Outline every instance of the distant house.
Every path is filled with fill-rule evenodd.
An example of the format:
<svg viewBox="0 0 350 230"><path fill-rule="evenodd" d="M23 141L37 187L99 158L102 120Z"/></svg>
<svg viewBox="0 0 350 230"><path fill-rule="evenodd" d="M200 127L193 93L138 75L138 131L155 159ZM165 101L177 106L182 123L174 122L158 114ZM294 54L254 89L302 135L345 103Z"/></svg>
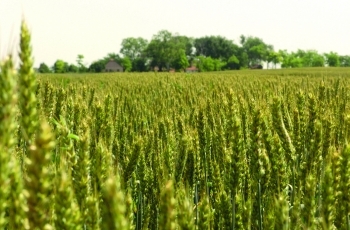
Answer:
<svg viewBox="0 0 350 230"><path fill-rule="evenodd" d="M251 69L263 69L263 66L260 64L256 64L249 67Z"/></svg>
<svg viewBox="0 0 350 230"><path fill-rule="evenodd" d="M118 63L112 59L112 60L109 61L105 66L105 72L123 72L123 67Z"/></svg>
<svg viewBox="0 0 350 230"><path fill-rule="evenodd" d="M159 71L159 67L157 66L156 66L153 68L154 72L158 72Z"/></svg>
<svg viewBox="0 0 350 230"><path fill-rule="evenodd" d="M186 68L186 71L184 72L189 73L198 72L198 68L194 66L193 66Z"/></svg>

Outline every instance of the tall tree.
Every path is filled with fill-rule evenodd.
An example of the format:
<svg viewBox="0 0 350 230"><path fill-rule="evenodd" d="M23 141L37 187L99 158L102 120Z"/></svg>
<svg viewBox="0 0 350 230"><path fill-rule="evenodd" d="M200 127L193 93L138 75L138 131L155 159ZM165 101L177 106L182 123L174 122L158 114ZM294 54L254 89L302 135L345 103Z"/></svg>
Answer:
<svg viewBox="0 0 350 230"><path fill-rule="evenodd" d="M144 72L148 70L147 61L147 59L145 58L136 58L136 59L132 61L132 71L139 72Z"/></svg>
<svg viewBox="0 0 350 230"><path fill-rule="evenodd" d="M266 44L261 38L255 37L250 36L246 37L243 35L241 35L241 39L240 42L242 46L244 52L247 54L248 58L248 65L259 64L263 61L267 61L268 53L273 50L273 46L271 45Z"/></svg>
<svg viewBox="0 0 350 230"><path fill-rule="evenodd" d="M346 56L341 56L339 57L340 61L340 66L343 67L350 67L350 56L348 55L344 55Z"/></svg>
<svg viewBox="0 0 350 230"><path fill-rule="evenodd" d="M213 59L210 57L206 57L202 55L200 56L198 56L197 59L196 65L200 72L214 71L215 65L214 67Z"/></svg>
<svg viewBox="0 0 350 230"><path fill-rule="evenodd" d="M181 49L178 54L176 59L175 60L173 64L173 67L177 70L184 70L189 66L189 62L186 55L185 51L182 49Z"/></svg>
<svg viewBox="0 0 350 230"><path fill-rule="evenodd" d="M249 64L249 60L248 55L242 47L240 47L238 51L238 53L237 57L239 60L239 67L242 68L248 68Z"/></svg>
<svg viewBox="0 0 350 230"><path fill-rule="evenodd" d="M147 48L148 42L146 39L140 37L136 38L131 37L123 39L121 46L120 53L123 54L124 57L128 57L131 61L133 61L137 58L141 58L143 55L146 48Z"/></svg>
<svg viewBox="0 0 350 230"><path fill-rule="evenodd" d="M53 69L55 73L63 73L67 72L68 67L68 63L66 63L62 60L57 60L54 64Z"/></svg>
<svg viewBox="0 0 350 230"><path fill-rule="evenodd" d="M41 63L38 69L39 73L50 73L51 72L49 67L44 63Z"/></svg>
<svg viewBox="0 0 350 230"><path fill-rule="evenodd" d="M320 67L324 66L325 62L324 57L315 50L310 50L304 51L299 49L296 54L296 56L302 59L303 67Z"/></svg>
<svg viewBox="0 0 350 230"><path fill-rule="evenodd" d="M227 63L219 59L214 59L210 57L206 57L201 55L196 58L196 65L200 72L216 71L220 71Z"/></svg>
<svg viewBox="0 0 350 230"><path fill-rule="evenodd" d="M179 52L186 51L186 43L184 37L176 35L175 36L170 32L166 30L163 30L154 35L146 50L147 55L151 60L151 67L157 66L161 69L169 69L173 65L175 61L179 56Z"/></svg>
<svg viewBox="0 0 350 230"><path fill-rule="evenodd" d="M326 57L326 61L328 65L328 66L335 67L336 67L340 66L340 59L339 55L335 52L331 52L329 53L325 53L324 56Z"/></svg>
<svg viewBox="0 0 350 230"><path fill-rule="evenodd" d="M194 57L195 54L194 49L194 39L190 37L185 36L177 34L175 34L172 39L172 40L176 45L180 49L184 50L185 52L186 57L190 58Z"/></svg>
<svg viewBox="0 0 350 230"><path fill-rule="evenodd" d="M227 63L227 68L229 69L233 69L238 70L240 67L240 62L238 58L234 55L232 55L229 59Z"/></svg>
<svg viewBox="0 0 350 230"><path fill-rule="evenodd" d="M85 72L83 68L81 66L80 68L77 66L73 64L70 64L68 67L68 71L66 72L72 73Z"/></svg>
<svg viewBox="0 0 350 230"><path fill-rule="evenodd" d="M78 71L76 72L84 72L84 71L86 68L83 63L84 56L82 54L78 54L77 57L77 61L76 59ZM75 71L75 68L74 69Z"/></svg>
<svg viewBox="0 0 350 230"><path fill-rule="evenodd" d="M279 52L271 51L268 52L267 61L268 65L269 63L273 63L274 64L274 68L276 68L277 63L281 63L282 59L282 58Z"/></svg>
<svg viewBox="0 0 350 230"><path fill-rule="evenodd" d="M281 58L281 67L284 68L293 68L302 67L303 65L303 61L301 57L299 57L298 52L296 52L288 53L287 50L279 50L278 52Z"/></svg>
<svg viewBox="0 0 350 230"><path fill-rule="evenodd" d="M104 71L106 62L104 61L106 60L100 59L102 60L95 61L89 66L88 71L90 72L99 73Z"/></svg>
<svg viewBox="0 0 350 230"><path fill-rule="evenodd" d="M232 41L220 36L208 36L204 37L198 38L194 40L194 46L196 50L196 55L200 56L201 55L205 56L209 56L215 59L221 59L225 61L226 61L233 55L238 55L239 51L239 49L238 45L234 44L233 41Z"/></svg>
<svg viewBox="0 0 350 230"><path fill-rule="evenodd" d="M131 60L127 57L125 57L121 59L121 65L122 65L125 72L130 72L132 68L132 64Z"/></svg>
<svg viewBox="0 0 350 230"><path fill-rule="evenodd" d="M121 58L119 54L113 53L108 53L103 59L105 62L106 63L111 60L114 60L119 63L121 62Z"/></svg>

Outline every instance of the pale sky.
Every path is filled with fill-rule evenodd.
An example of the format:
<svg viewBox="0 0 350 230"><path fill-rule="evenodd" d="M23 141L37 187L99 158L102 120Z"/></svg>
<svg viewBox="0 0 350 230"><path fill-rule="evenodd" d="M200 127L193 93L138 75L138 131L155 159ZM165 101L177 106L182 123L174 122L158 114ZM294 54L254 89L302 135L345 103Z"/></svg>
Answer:
<svg viewBox="0 0 350 230"><path fill-rule="evenodd" d="M255 36L274 46L275 50L284 49L295 51L299 49L317 49L320 53L334 51L342 55L350 55L350 0L218 0L214 1L204 0L79 0L0 0L0 56L2 57L10 51L18 52L18 46L20 23L24 16L32 32L32 38L33 54L36 68L43 61L50 67L58 59L76 64L76 56L82 53L85 57L84 62L88 64L103 57L112 52L119 53L122 39L129 37L142 37L149 40L159 31L165 29L173 33L194 37L200 37L208 35L221 35L239 44L239 38L241 34Z"/></svg>

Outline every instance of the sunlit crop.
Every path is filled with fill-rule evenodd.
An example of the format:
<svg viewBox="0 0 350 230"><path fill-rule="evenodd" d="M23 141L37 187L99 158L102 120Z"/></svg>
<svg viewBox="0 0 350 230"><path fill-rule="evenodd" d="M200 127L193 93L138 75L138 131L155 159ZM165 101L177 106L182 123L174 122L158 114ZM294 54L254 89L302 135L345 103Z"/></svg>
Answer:
<svg viewBox="0 0 350 230"><path fill-rule="evenodd" d="M10 58L1 62L0 81L0 229L228 229L350 229L350 146L347 142L350 136L350 73L349 69L325 68L263 71L265 70L206 73L118 73L61 75L57 74L35 75L32 66L30 36L23 22L20 57L22 66L17 74Z"/></svg>

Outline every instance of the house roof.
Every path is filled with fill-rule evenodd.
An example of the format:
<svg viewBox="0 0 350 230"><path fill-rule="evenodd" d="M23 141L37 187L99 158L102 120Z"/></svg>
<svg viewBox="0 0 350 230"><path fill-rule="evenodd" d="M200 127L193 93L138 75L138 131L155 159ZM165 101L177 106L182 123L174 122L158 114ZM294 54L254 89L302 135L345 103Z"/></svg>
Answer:
<svg viewBox="0 0 350 230"><path fill-rule="evenodd" d="M198 68L194 66L193 66L186 68L186 70L198 70Z"/></svg>
<svg viewBox="0 0 350 230"><path fill-rule="evenodd" d="M106 63L110 63L113 62L118 64L120 64L113 59L111 59Z"/></svg>
<svg viewBox="0 0 350 230"><path fill-rule="evenodd" d="M109 64L116 64L120 66L121 66L119 63L114 60L111 60L107 62L106 65L107 66Z"/></svg>

